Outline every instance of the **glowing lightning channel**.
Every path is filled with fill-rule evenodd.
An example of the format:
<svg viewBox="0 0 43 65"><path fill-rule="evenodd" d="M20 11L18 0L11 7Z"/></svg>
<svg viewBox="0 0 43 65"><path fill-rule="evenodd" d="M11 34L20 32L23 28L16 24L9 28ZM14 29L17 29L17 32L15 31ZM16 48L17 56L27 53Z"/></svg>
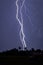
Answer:
<svg viewBox="0 0 43 65"><path fill-rule="evenodd" d="M18 1L20 0L16 0L16 8L17 6L16 18L18 21L20 25L21 29L20 30L20 34L19 32L20 36L20 39L22 43L23 47L23 51L27 46L26 47L25 36L23 28L23 21L22 10L25 0L23 0L22 4L20 8L20 13L21 21L18 16L19 16L18 12L19 14L19 10Z"/></svg>

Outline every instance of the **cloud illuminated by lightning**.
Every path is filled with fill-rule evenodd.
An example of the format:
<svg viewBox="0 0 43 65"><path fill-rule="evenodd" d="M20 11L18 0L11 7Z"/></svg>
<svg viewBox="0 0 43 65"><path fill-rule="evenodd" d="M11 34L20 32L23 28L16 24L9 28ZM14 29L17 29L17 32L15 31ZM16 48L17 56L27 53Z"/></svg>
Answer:
<svg viewBox="0 0 43 65"><path fill-rule="evenodd" d="M16 18L18 21L20 25L20 34L19 32L21 42L22 42L23 47L23 51L26 46L27 48L25 40L25 36L23 28L23 18L22 13L22 9L24 5L25 0L23 0L22 4L20 8L20 12L19 11L18 1L20 0L16 0L16 5L17 9L15 10L17 10L16 14ZM19 18L19 14L17 13L20 13L20 15L21 21Z"/></svg>

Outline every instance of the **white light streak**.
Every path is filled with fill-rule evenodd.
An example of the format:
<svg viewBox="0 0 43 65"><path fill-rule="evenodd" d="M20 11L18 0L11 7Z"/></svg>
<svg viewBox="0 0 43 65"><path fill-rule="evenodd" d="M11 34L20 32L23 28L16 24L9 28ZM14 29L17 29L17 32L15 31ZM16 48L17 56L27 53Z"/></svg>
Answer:
<svg viewBox="0 0 43 65"><path fill-rule="evenodd" d="M16 19L18 20L20 27L20 33L19 31L20 39L21 41L23 46L23 50L27 47L25 39L25 36L23 28L23 20L22 9L24 5L25 1L26 0L23 0L22 4L20 8L20 12L19 11L18 1L20 0L16 0L16 8L17 6L16 13ZM19 18L19 14L17 13L20 13L20 15L21 21Z"/></svg>

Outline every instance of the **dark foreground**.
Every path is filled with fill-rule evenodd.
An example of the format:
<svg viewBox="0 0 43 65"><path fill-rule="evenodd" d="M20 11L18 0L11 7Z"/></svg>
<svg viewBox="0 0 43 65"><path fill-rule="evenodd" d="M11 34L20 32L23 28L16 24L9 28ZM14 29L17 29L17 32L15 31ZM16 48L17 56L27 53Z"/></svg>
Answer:
<svg viewBox="0 0 43 65"><path fill-rule="evenodd" d="M26 65L35 64L33 65L39 64L43 64L43 50L38 50L40 49L36 50L33 49L29 51L28 50L22 51L23 50L19 51L17 49L13 49L5 52L0 53L0 65L4 64L2 65L6 64L5 65L13 64L12 65L18 64L22 65L20 64L24 65L22 64Z"/></svg>

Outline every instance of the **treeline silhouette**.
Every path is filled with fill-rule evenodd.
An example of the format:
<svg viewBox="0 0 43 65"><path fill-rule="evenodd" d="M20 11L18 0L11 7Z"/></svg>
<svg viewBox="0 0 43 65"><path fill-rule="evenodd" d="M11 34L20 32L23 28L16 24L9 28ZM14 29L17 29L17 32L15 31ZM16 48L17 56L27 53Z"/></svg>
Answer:
<svg viewBox="0 0 43 65"><path fill-rule="evenodd" d="M37 64L42 64L43 62L43 50L37 49L36 51L33 47L31 50L28 50L26 47L24 51L20 49L22 48L20 46L19 49L13 48L15 49L8 50L0 53L0 64L1 62L4 63L9 63L16 64L14 63L19 64L24 64L22 63L26 64L29 63L27 64L32 64L33 63L34 64L39 63Z"/></svg>

